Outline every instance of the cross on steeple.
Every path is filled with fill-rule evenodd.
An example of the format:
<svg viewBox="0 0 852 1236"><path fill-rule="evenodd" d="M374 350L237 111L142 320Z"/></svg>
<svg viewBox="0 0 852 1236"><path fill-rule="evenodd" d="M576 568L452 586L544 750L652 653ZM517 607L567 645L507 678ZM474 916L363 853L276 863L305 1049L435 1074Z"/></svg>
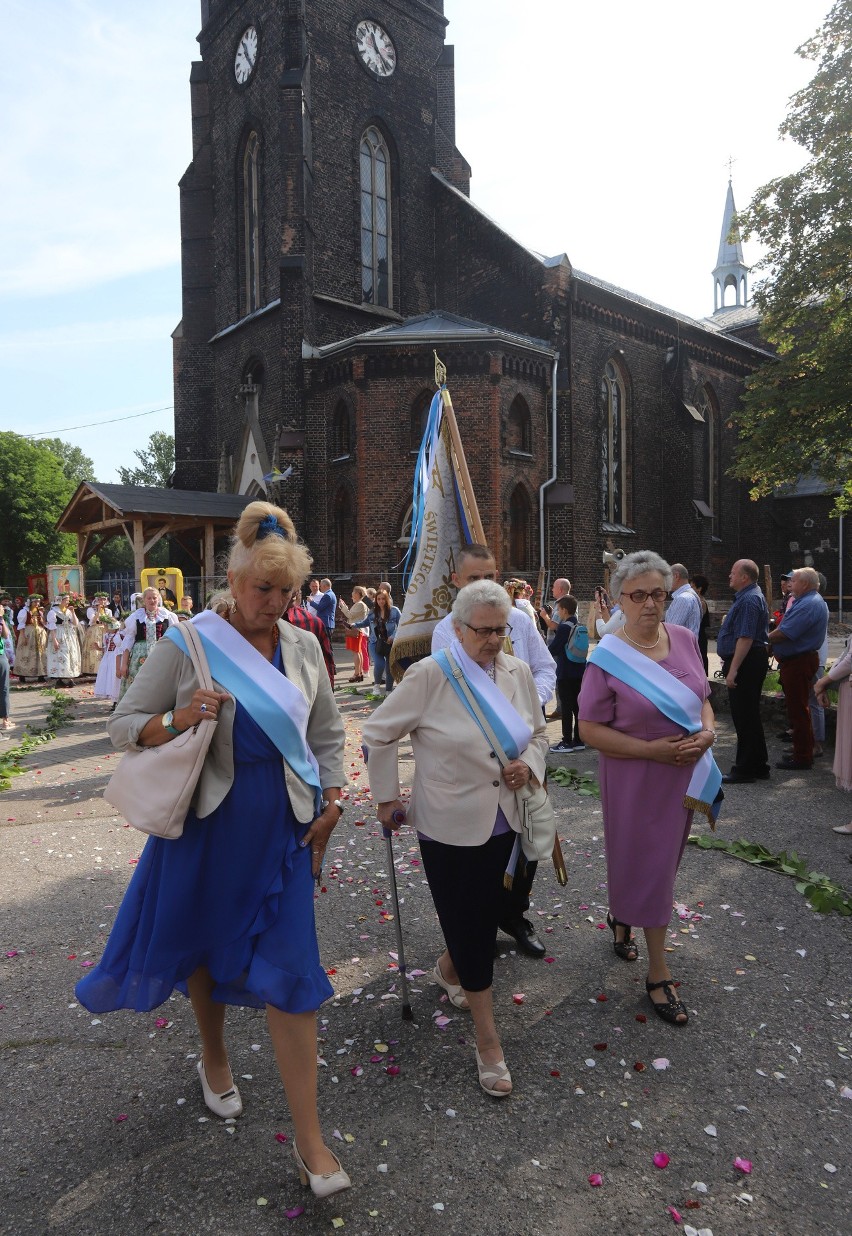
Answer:
<svg viewBox="0 0 852 1236"><path fill-rule="evenodd" d="M733 165L737 160L730 154L725 165L728 169L729 183L732 179L732 171Z"/></svg>

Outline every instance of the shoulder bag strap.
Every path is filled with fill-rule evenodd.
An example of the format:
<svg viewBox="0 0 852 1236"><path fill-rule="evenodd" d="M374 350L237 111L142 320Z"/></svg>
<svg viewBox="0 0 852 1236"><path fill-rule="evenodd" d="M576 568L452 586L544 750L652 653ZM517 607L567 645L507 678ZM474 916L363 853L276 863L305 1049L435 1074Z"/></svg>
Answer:
<svg viewBox="0 0 852 1236"><path fill-rule="evenodd" d="M198 678L200 687L205 690L213 691L213 683L203 645L199 635L190 622L180 624L180 632L184 639L189 656Z"/></svg>
<svg viewBox="0 0 852 1236"><path fill-rule="evenodd" d="M453 675L466 698L469 706L477 721L491 745L501 765L505 767L510 761L492 728L479 705L461 669L448 648L443 650L452 671Z"/></svg>

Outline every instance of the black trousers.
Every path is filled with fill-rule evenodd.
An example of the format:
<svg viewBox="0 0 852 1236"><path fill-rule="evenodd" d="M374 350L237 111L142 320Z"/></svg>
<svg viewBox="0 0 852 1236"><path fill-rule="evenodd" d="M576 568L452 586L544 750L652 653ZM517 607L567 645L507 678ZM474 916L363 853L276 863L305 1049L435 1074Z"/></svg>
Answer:
<svg viewBox="0 0 852 1236"><path fill-rule="evenodd" d="M454 846L421 837L420 846L424 870L447 947L464 990L476 992L491 988L493 981L494 947L503 904L503 876L509 861L516 834L511 832L490 837L482 846Z"/></svg>
<svg viewBox="0 0 852 1236"><path fill-rule="evenodd" d="M580 742L578 723L578 700L580 689L582 685L582 678L563 678L557 680L557 691L562 719L562 741L569 745Z"/></svg>
<svg viewBox="0 0 852 1236"><path fill-rule="evenodd" d="M753 646L742 662L737 672L737 684L729 693L731 717L737 734L737 748L734 768L738 774L753 776L765 774L768 769L768 755L764 731L760 713L761 692L768 668L768 654L766 649ZM726 657L723 661L723 671L727 675L731 659Z"/></svg>

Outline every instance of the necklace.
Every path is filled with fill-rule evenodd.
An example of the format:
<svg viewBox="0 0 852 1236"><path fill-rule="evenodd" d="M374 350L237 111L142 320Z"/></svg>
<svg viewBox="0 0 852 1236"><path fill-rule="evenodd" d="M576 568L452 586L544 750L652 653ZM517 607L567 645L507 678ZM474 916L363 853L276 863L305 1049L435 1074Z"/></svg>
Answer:
<svg viewBox="0 0 852 1236"><path fill-rule="evenodd" d="M651 650L656 648L659 644L662 632L661 627L658 631L657 639L651 644L641 644L631 638L628 633L625 625L621 628L626 639L636 648L646 650Z"/></svg>

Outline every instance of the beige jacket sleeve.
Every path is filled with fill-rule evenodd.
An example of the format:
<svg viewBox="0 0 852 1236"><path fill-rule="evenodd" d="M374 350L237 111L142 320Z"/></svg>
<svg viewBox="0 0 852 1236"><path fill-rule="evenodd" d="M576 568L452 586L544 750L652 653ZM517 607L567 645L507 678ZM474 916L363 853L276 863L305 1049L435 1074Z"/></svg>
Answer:
<svg viewBox="0 0 852 1236"><path fill-rule="evenodd" d="M306 741L318 762L321 787L330 789L346 785L343 768L344 728L334 700L318 641L310 634L279 621L282 656L288 679L303 692L310 706ZM108 733L117 750L137 749L142 729L154 717L189 704L199 684L189 657L170 639L162 639L155 646L109 720ZM192 805L200 818L210 814L222 801L233 783L233 726L235 707L232 697L223 705ZM287 787L296 819L304 823L314 818L313 790L282 760ZM226 688L214 680L214 690L225 692Z"/></svg>

